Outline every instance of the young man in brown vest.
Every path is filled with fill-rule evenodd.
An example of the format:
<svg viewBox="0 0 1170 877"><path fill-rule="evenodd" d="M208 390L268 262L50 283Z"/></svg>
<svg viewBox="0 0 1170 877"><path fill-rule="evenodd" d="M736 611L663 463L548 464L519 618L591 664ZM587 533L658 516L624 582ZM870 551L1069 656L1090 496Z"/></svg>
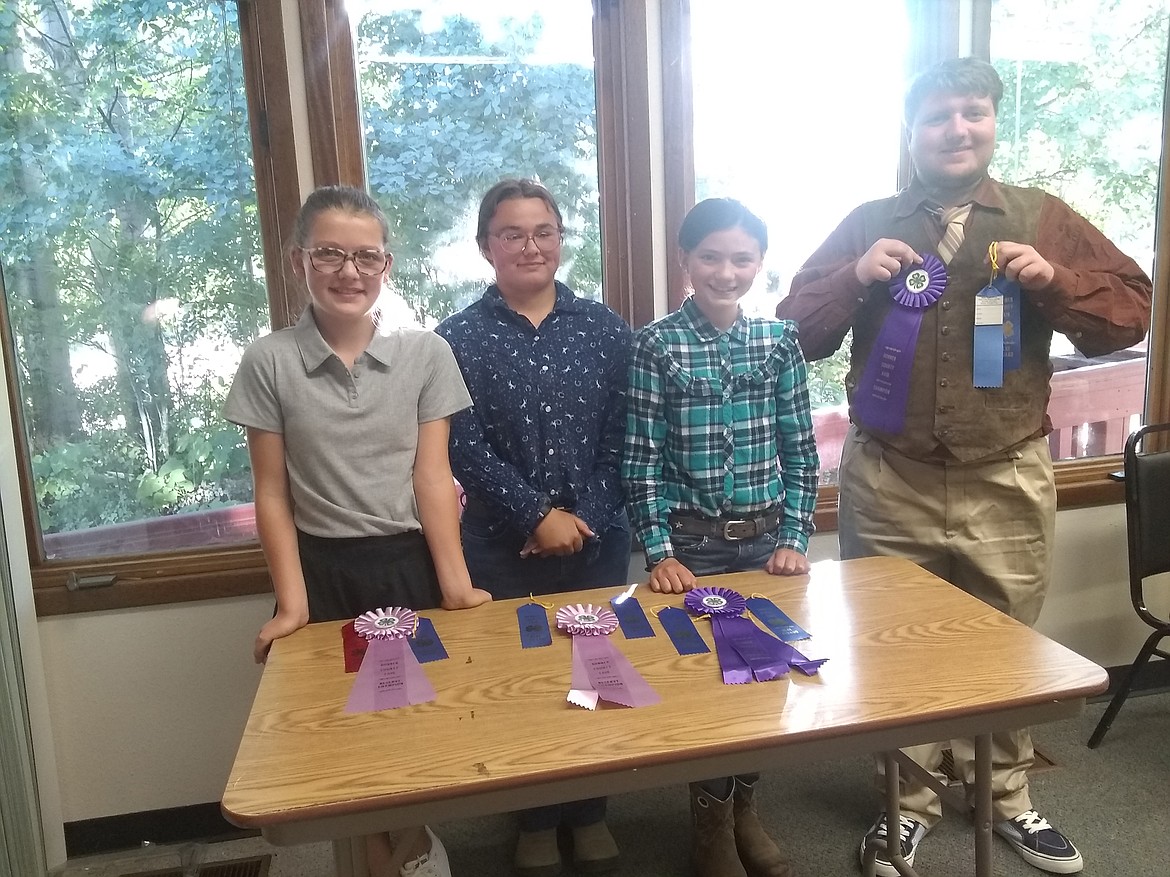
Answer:
<svg viewBox="0 0 1170 877"><path fill-rule="evenodd" d="M1040 190L1007 186L989 177L1002 82L991 64L969 58L941 62L918 76L905 97L905 120L915 174L909 186L894 197L861 205L850 213L797 274L776 315L798 322L801 347L809 361L830 356L853 329L848 380L851 425L840 464L839 540L842 558L895 554L909 559L1028 625L1036 622L1049 583L1056 497L1048 445L1049 349L1053 331L1065 334L1084 355L1095 356L1130 346L1143 339L1149 323L1151 282L1139 266L1062 201ZM994 827L1027 862L1046 872L1066 874L1082 870L1077 848L1033 808L1026 775L1034 757L1030 734L1023 729L992 736ZM940 800L926 785L903 773L898 828L902 856L912 864L917 844L942 816ZM970 788L974 776L972 740L949 741L958 771ZM913 747L907 754L938 777L944 743ZM887 834L887 816L883 812L862 843ZM878 852L877 875L897 875L886 854ZM998 277L990 285L993 256Z"/></svg>

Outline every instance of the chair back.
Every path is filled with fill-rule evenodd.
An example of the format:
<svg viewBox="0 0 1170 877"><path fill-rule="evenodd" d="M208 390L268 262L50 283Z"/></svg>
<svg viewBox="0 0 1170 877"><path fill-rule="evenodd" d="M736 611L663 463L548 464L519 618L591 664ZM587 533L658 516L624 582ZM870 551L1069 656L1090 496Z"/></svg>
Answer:
<svg viewBox="0 0 1170 877"><path fill-rule="evenodd" d="M1124 453L1125 488L1130 582L1135 608L1151 624L1165 623L1147 617L1142 586L1143 580L1154 575L1170 572L1170 423L1144 426L1132 434L1127 441ZM1163 450L1145 453L1142 446L1146 437L1156 433L1167 433L1167 441L1162 444Z"/></svg>

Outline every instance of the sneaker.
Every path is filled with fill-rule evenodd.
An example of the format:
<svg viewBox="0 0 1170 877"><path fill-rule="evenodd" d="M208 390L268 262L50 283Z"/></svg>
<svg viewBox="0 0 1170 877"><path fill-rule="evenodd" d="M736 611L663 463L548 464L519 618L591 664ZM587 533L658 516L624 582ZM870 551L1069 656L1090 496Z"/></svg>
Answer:
<svg viewBox="0 0 1170 877"><path fill-rule="evenodd" d="M900 877L899 873L885 854L885 848L887 833L887 816L883 812L864 837L860 849L861 862L864 867L866 849L873 841L880 841L876 858L875 874L879 877ZM899 815L900 852L907 865L912 865L918 845L928 830L925 825L908 817Z"/></svg>
<svg viewBox="0 0 1170 877"><path fill-rule="evenodd" d="M994 831L1009 841L1018 854L1027 862L1037 868L1050 873L1069 874L1081 872L1083 865L1082 856L1073 844L1060 832L1034 810L1030 810L1013 818L994 824Z"/></svg>
<svg viewBox="0 0 1170 877"><path fill-rule="evenodd" d="M431 843L430 851L415 859L404 863L400 870L401 877L452 877L447 854L443 845L428 826L424 826L425 832L429 836Z"/></svg>

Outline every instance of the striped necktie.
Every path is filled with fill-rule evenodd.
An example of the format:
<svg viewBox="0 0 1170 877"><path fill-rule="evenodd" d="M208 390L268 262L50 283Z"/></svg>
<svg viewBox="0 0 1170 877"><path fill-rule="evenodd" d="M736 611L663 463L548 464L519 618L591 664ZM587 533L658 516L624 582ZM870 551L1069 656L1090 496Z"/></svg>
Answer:
<svg viewBox="0 0 1170 877"><path fill-rule="evenodd" d="M937 247L938 254L944 263L948 264L962 244L965 232L965 223L971 211L972 204L968 203L963 205L941 210L940 221L944 228L944 233Z"/></svg>

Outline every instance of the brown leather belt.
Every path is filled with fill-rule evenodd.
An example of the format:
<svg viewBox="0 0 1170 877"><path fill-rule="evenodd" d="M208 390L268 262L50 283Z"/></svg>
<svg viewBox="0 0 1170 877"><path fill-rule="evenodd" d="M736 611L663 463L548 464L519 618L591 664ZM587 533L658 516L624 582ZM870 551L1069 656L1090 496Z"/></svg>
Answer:
<svg viewBox="0 0 1170 877"><path fill-rule="evenodd" d="M774 531L779 525L782 513L778 508L761 515L741 518L723 517L707 517L694 514L675 512L669 515L668 522L671 533L719 538L728 541L736 541L753 538Z"/></svg>

